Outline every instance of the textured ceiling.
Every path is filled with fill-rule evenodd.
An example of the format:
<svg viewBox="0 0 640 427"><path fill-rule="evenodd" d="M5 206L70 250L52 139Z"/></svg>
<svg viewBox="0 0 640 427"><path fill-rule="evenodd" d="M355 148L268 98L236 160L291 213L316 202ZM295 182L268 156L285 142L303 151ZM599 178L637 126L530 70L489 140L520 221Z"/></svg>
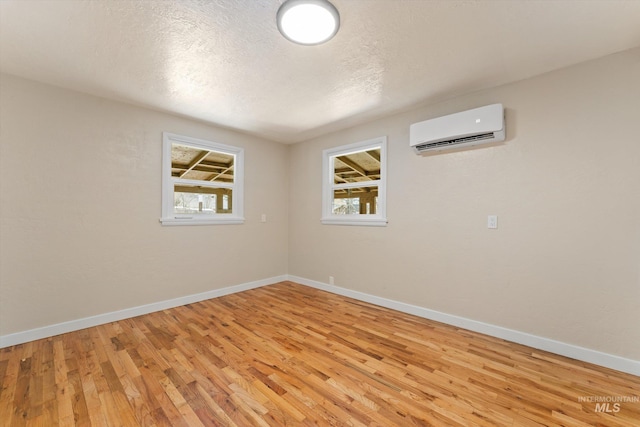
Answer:
<svg viewBox="0 0 640 427"><path fill-rule="evenodd" d="M79 91L183 115L282 142L296 142L409 108L521 79L640 45L640 1L477 1L333 0L341 15L341 28L336 37L324 46L298 46L286 40L276 31L275 14L282 0L164 0L70 0L0 0L0 71Z"/></svg>

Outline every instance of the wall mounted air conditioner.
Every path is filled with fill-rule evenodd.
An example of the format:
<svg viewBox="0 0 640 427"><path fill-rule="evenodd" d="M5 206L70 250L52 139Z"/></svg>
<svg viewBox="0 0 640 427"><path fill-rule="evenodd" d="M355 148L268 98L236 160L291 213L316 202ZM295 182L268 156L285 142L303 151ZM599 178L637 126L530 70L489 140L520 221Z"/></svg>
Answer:
<svg viewBox="0 0 640 427"><path fill-rule="evenodd" d="M424 121L410 125L410 145L417 154L433 151L439 151L504 141L505 137L504 111L501 103L490 105Z"/></svg>

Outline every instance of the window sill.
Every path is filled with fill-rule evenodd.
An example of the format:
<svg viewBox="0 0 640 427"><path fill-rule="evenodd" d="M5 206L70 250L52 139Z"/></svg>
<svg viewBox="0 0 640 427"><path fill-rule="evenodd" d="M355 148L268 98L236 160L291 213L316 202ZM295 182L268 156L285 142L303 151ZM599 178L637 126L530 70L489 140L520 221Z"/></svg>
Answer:
<svg viewBox="0 0 640 427"><path fill-rule="evenodd" d="M243 224L245 220L243 217L215 218L185 218L176 217L172 218L160 218L160 223L164 226L177 226L200 225L224 225Z"/></svg>
<svg viewBox="0 0 640 427"><path fill-rule="evenodd" d="M348 217L344 218L330 217L325 217L321 219L322 224L329 225L336 225L359 226L374 226L383 227L387 226L388 222L386 218L360 218Z"/></svg>

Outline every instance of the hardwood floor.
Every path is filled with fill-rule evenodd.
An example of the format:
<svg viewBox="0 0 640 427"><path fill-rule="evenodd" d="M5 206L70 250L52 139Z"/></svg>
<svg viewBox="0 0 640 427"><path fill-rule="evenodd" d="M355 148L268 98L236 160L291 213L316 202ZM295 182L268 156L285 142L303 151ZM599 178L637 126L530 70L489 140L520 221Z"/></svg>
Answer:
<svg viewBox="0 0 640 427"><path fill-rule="evenodd" d="M312 426L608 426L640 426L640 378L603 368L288 282L277 284L0 350L0 426ZM627 400L620 402L595 402L608 399Z"/></svg>

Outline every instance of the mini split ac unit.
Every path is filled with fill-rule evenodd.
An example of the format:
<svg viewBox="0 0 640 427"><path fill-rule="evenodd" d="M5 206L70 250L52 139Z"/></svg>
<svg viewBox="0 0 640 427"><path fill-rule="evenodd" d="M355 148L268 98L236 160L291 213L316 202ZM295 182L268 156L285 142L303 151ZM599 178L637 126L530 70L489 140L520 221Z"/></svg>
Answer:
<svg viewBox="0 0 640 427"><path fill-rule="evenodd" d="M504 141L505 137L504 111L502 104L494 104L424 121L410 125L410 145L417 154L433 151L439 151Z"/></svg>

